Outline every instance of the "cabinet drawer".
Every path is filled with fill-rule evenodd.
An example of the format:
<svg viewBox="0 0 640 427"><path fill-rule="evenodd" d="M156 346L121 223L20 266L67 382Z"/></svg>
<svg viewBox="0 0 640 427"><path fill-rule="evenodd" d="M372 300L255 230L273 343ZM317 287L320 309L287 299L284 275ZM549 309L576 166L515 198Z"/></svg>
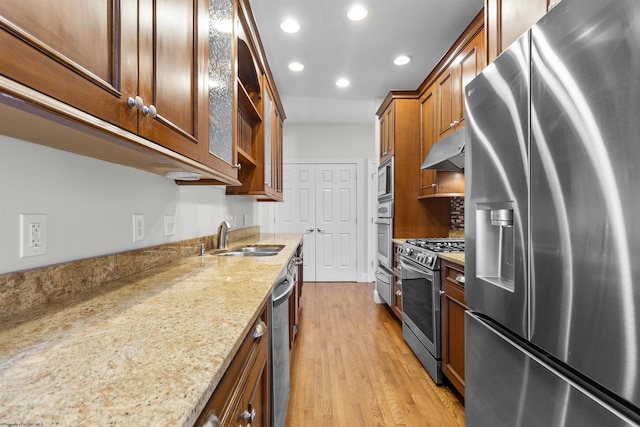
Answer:
<svg viewBox="0 0 640 427"><path fill-rule="evenodd" d="M253 395L256 390L257 379L267 367L269 350L269 305L267 304L258 318L254 323L244 340L209 401L200 415L195 425L200 426L204 425L210 415L215 414L223 425L232 425L238 422L238 416L245 408L245 404L252 396L245 396L245 391ZM254 332L261 321L265 326L264 334L258 338L254 338Z"/></svg>
<svg viewBox="0 0 640 427"><path fill-rule="evenodd" d="M454 263L443 262L441 266L442 282L442 290L450 297L454 299L461 304L466 305L464 294L464 267Z"/></svg>

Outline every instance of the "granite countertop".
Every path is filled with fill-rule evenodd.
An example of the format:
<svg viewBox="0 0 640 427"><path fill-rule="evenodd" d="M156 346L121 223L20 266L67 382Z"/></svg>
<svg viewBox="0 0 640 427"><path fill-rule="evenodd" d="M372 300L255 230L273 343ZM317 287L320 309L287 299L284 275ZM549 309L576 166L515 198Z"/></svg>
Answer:
<svg viewBox="0 0 640 427"><path fill-rule="evenodd" d="M447 252L438 254L440 258L444 260L453 262L461 265L464 266L465 260L465 254L463 253L445 253Z"/></svg>
<svg viewBox="0 0 640 427"><path fill-rule="evenodd" d="M231 247L250 243L287 245L278 255L267 257L218 257L210 255L189 257L34 310L3 318L0 333L0 422L39 425L192 425L211 395L258 315L258 311L269 298L273 284L303 238L298 234L263 234L234 243Z"/></svg>

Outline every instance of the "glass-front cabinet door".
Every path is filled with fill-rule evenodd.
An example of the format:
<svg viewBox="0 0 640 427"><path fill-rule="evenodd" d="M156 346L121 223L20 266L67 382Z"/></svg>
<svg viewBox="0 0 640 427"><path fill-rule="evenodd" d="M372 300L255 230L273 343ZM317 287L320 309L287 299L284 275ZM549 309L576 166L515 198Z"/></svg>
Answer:
<svg viewBox="0 0 640 427"><path fill-rule="evenodd" d="M209 8L209 45L210 49L209 58L209 152L228 163L233 165L233 93L234 86L233 53L233 0L211 0Z"/></svg>
<svg viewBox="0 0 640 427"><path fill-rule="evenodd" d="M272 187L272 124L272 100L268 88L266 88L265 92L264 115L264 167L264 184L268 186Z"/></svg>

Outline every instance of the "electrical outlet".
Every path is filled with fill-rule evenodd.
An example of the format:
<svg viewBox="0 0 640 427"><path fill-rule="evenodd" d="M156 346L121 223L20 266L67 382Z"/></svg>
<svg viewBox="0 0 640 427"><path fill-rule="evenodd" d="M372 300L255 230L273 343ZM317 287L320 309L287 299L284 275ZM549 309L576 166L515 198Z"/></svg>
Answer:
<svg viewBox="0 0 640 427"><path fill-rule="evenodd" d="M133 241L140 241L144 240L144 214L133 214Z"/></svg>
<svg viewBox="0 0 640 427"><path fill-rule="evenodd" d="M176 227L175 222L175 216L164 216L164 236L170 236L175 235L176 232L175 227Z"/></svg>
<svg viewBox="0 0 640 427"><path fill-rule="evenodd" d="M20 228L21 232L20 241L20 257L22 258L47 254L47 214L20 214Z"/></svg>

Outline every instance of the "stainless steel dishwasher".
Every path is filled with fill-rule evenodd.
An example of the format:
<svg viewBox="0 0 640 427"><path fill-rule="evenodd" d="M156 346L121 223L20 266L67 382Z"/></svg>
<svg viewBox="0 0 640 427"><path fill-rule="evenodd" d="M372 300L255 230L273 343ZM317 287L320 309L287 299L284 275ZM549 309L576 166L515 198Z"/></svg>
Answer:
<svg viewBox="0 0 640 427"><path fill-rule="evenodd" d="M285 275L279 279L272 292L271 328L271 369L272 379L271 383L272 401L272 426L277 427L284 426L288 405L290 390L289 318L289 297L292 293L295 285L295 281L291 271L285 269Z"/></svg>

